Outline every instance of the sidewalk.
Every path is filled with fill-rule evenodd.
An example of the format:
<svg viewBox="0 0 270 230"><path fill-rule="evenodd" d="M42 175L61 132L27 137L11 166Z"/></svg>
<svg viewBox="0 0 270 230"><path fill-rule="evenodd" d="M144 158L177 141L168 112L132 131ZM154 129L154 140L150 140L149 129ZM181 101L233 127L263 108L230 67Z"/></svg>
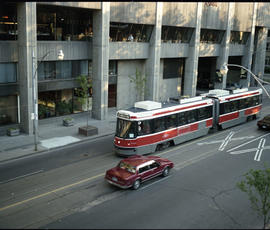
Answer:
<svg viewBox="0 0 270 230"><path fill-rule="evenodd" d="M77 142L89 140L108 135L114 134L116 125L116 108L108 108L108 116L106 120L97 120L89 117L88 124L97 128L98 128L98 134L91 136L86 136L78 134L78 128L86 125L86 117L87 113L73 114L69 116L74 118L74 125L69 127L63 126L62 121L65 116L49 118L41 120L39 120L38 132L38 151L34 151L34 135L29 135L21 133L19 136L0 136L0 162L22 157L28 155L49 150Z"/></svg>

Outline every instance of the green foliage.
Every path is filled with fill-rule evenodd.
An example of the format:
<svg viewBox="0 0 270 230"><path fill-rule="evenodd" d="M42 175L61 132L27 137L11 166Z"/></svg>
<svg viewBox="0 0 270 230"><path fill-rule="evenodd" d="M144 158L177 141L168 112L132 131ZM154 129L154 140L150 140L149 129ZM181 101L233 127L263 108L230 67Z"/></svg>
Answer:
<svg viewBox="0 0 270 230"><path fill-rule="evenodd" d="M80 85L81 88L77 90L78 98L79 102L82 104L87 104L87 110L89 110L89 106L87 102L89 100L87 100L89 96L89 88L93 87L92 86L92 80L86 76L85 75L81 75L77 77L76 80Z"/></svg>
<svg viewBox="0 0 270 230"><path fill-rule="evenodd" d="M129 76L130 80L130 82L135 84L135 88L137 93L137 100L143 100L144 93L148 93L144 91L146 91L146 85L147 77L142 74L141 71L139 71L136 67L136 70L135 77L131 76Z"/></svg>
<svg viewBox="0 0 270 230"><path fill-rule="evenodd" d="M39 118L43 118L47 116L47 115L50 111L48 107L42 104L39 104L38 107L38 114Z"/></svg>
<svg viewBox="0 0 270 230"><path fill-rule="evenodd" d="M263 221L264 229L270 220L270 168L266 168L263 170L255 170L251 169L248 173L244 174L245 178L246 179L236 184L239 189L247 194L251 203L252 209L256 211L258 215L259 216L263 217Z"/></svg>
<svg viewBox="0 0 270 230"><path fill-rule="evenodd" d="M67 103L64 99L63 101L60 101L56 103L56 107L55 108L58 115L63 115L72 113L72 102L70 99Z"/></svg>

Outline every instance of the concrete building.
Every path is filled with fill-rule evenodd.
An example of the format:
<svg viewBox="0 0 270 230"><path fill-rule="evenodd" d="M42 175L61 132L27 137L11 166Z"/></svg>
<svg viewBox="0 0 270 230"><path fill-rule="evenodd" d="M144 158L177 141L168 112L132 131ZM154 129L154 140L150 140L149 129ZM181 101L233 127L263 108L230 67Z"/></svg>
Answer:
<svg viewBox="0 0 270 230"><path fill-rule="evenodd" d="M234 85L248 86L254 84L253 79L248 75L241 75L241 68L229 67L228 75L221 78L216 74L224 62L244 66L260 77L264 77L265 59L268 67L270 63L266 57L268 28L270 27L270 3L264 2L16 2L3 2L0 8L0 132L16 124L25 133L33 134L33 123L31 117L34 110L33 94L37 92L39 120L48 117L80 112L86 109L79 102L80 86L76 79L80 74L91 78L92 86L89 90L89 100L91 104L92 116L97 119L105 119L110 106L119 109L130 107L136 101L145 99L159 101L166 100L170 97L185 96L194 96L200 92L215 88L224 88ZM63 50L65 60L57 60L58 50ZM38 82L33 81L33 76L37 76ZM36 85L39 92L34 91Z"/></svg>

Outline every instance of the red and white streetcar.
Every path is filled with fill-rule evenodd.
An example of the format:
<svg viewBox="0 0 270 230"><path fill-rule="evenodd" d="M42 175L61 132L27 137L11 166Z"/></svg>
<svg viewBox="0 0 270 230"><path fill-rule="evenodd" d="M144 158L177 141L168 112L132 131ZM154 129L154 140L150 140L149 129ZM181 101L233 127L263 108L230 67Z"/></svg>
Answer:
<svg viewBox="0 0 270 230"><path fill-rule="evenodd" d="M126 110L119 110L117 113L117 119L116 132L114 140L115 152L119 155L127 156L137 154L141 155L151 153L168 146L177 144L206 135L213 128L227 128L244 122L251 118L257 118L261 110L262 98L262 89L255 89L251 90L245 89L227 90L211 90L207 93L193 98L181 99L177 101L170 100L169 102L139 101L135 103L134 107Z"/></svg>

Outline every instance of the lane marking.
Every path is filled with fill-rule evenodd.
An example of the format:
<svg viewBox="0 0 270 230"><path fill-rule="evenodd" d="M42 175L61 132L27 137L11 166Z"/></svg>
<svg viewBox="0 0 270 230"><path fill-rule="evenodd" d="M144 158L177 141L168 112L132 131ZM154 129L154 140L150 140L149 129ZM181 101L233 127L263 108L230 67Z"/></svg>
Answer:
<svg viewBox="0 0 270 230"><path fill-rule="evenodd" d="M6 183L19 179L29 176L43 172L43 170L41 170L27 174L16 177L8 180L2 181L0 181L0 184L2 184Z"/></svg>
<svg viewBox="0 0 270 230"><path fill-rule="evenodd" d="M266 139L265 141L265 138L262 138L259 143L258 148L255 155L254 160L256 161L260 161L261 156L265 143Z"/></svg>
<svg viewBox="0 0 270 230"><path fill-rule="evenodd" d="M218 150L221 151L225 150L224 149L227 145L231 139L232 137L235 133L233 130L232 132L230 132L220 146Z"/></svg>
<svg viewBox="0 0 270 230"><path fill-rule="evenodd" d="M197 143L197 145L207 145L219 143L225 141L223 140L215 140L217 141L203 142ZM235 141L239 140L248 139L254 138L254 136L244 136L246 137L231 138L231 141Z"/></svg>
<svg viewBox="0 0 270 230"><path fill-rule="evenodd" d="M97 178L105 175L105 173L101 173L101 174L96 175L92 177L84 179L80 181L76 182L75 183L64 186L51 191L38 195L22 201L0 208L0 211L3 211L12 207L15 207L19 205L24 204L31 201L39 198L44 197L53 193L55 193L63 190L86 182Z"/></svg>
<svg viewBox="0 0 270 230"><path fill-rule="evenodd" d="M250 141L246 142L231 149L227 150L227 152L229 152L239 148L252 142L266 136L270 135L270 133L266 134L265 134L254 139Z"/></svg>

